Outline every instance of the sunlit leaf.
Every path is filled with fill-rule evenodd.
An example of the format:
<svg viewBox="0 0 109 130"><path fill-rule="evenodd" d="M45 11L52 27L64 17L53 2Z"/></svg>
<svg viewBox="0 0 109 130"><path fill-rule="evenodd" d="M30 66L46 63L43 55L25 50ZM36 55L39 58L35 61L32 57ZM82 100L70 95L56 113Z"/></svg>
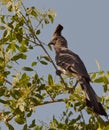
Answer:
<svg viewBox="0 0 109 130"><path fill-rule="evenodd" d="M26 121L24 117L20 117L19 114L17 117L16 115L15 121L19 124L24 124L25 122Z"/></svg>
<svg viewBox="0 0 109 130"><path fill-rule="evenodd" d="M18 53L20 54L17 54L10 59L13 61L15 61L19 59L26 59L28 57L24 54L22 53Z"/></svg>
<svg viewBox="0 0 109 130"><path fill-rule="evenodd" d="M6 4L11 0L1 0L2 4Z"/></svg>
<svg viewBox="0 0 109 130"><path fill-rule="evenodd" d="M19 51L22 52L27 52L27 47L23 45L19 47Z"/></svg>
<svg viewBox="0 0 109 130"><path fill-rule="evenodd" d="M96 64L98 68L99 72L101 69L100 64L98 60L96 60Z"/></svg>
<svg viewBox="0 0 109 130"><path fill-rule="evenodd" d="M97 74L95 71L91 76L91 79L95 79Z"/></svg>
<svg viewBox="0 0 109 130"><path fill-rule="evenodd" d="M96 79L93 81L96 83L102 83L103 81L103 77L100 77Z"/></svg>
<svg viewBox="0 0 109 130"><path fill-rule="evenodd" d="M32 62L31 66L36 66L37 64L37 62Z"/></svg>
<svg viewBox="0 0 109 130"><path fill-rule="evenodd" d="M109 83L109 82L106 76L104 76L103 79L104 83L107 84Z"/></svg>
<svg viewBox="0 0 109 130"><path fill-rule="evenodd" d="M54 84L53 81L52 75L49 74L48 77L48 83L49 85L53 85Z"/></svg>

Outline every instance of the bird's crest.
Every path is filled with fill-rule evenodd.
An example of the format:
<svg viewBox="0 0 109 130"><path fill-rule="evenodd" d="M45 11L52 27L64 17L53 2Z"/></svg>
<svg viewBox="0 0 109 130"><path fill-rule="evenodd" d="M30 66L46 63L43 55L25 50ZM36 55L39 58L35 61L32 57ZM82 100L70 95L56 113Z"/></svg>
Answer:
<svg viewBox="0 0 109 130"><path fill-rule="evenodd" d="M56 28L53 34L53 36L61 36L61 31L63 30L63 26L59 24Z"/></svg>

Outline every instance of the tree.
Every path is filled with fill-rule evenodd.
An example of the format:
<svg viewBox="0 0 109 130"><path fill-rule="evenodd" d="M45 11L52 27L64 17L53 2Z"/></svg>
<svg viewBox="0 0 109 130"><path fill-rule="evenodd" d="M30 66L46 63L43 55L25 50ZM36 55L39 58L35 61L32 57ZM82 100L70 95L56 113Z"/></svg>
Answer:
<svg viewBox="0 0 109 130"><path fill-rule="evenodd" d="M4 109L0 111L0 119L10 130L14 130L14 126L12 123L13 121L20 125L22 124L22 129L25 130L33 129L36 130L40 130L44 129L55 130L59 129L60 130L81 130L85 129L92 130L98 129L99 130L108 130L109 128L108 121L105 121L88 108L85 108L84 96L79 86L75 88L75 79L71 79L61 76L60 75L59 80L55 81L54 75L47 73L47 78L43 77L43 74L38 73L37 69L39 64L42 68L45 66L49 68L50 63L56 71L58 69L49 54L49 51L52 51L52 48L40 40L39 37L40 33L42 32L44 27L53 22L56 15L54 11L50 10L44 11L39 10L35 7L26 8L24 4L23 4L21 0L17 1L6 0L2 0L3 8L6 8L8 12L8 15L2 14L0 17L1 24L0 27L1 32L0 43L0 104ZM34 118L28 125L27 121L29 117L31 117L37 107L37 106L44 105L52 103L56 103L57 102L64 102L66 105L66 111L62 113L62 118L59 120L54 116L49 126L37 126ZM109 100L109 96L107 95L109 92L108 86L109 80L109 71L105 72L103 70L99 70L99 72L94 72L90 74L92 81L96 83L102 84L103 89L105 94L100 99L106 110L108 110ZM32 61L29 66L24 66L28 60L29 54L30 51L35 52L37 59ZM89 117L88 121L86 123L83 110L85 109ZM67 94L69 98L59 98L57 97L62 94ZM38 54L36 50L40 50L38 49L42 49L44 55ZM24 63L22 68L21 62L25 62ZM75 118L74 114L75 111L77 113ZM16 66L20 71L16 69Z"/></svg>

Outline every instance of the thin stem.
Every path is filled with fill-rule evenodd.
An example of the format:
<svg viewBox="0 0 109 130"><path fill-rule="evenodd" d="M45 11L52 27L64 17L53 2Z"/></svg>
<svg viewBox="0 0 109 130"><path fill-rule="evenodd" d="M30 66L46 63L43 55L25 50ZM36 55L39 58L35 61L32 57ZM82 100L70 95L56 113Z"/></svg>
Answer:
<svg viewBox="0 0 109 130"><path fill-rule="evenodd" d="M52 100L53 102L54 100L54 99L50 93L45 89L45 90Z"/></svg>
<svg viewBox="0 0 109 130"><path fill-rule="evenodd" d="M6 83L7 83L12 86L12 83L6 79L4 79Z"/></svg>
<svg viewBox="0 0 109 130"><path fill-rule="evenodd" d="M85 120L82 112L81 110L80 113L84 123L85 125Z"/></svg>
<svg viewBox="0 0 109 130"><path fill-rule="evenodd" d="M64 102L66 100L68 101L70 99L58 99L56 100L51 101L53 100L50 101L46 101L39 104L38 105L38 106L43 105L54 103L60 102Z"/></svg>

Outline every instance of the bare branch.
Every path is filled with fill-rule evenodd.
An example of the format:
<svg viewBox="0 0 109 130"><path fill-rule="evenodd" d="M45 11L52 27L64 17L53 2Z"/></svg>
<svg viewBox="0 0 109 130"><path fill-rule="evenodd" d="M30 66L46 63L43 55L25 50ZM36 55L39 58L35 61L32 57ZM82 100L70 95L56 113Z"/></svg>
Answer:
<svg viewBox="0 0 109 130"><path fill-rule="evenodd" d="M36 106L42 105L51 104L51 103L64 102L66 100L68 101L69 99L56 99L58 100L46 101L41 103Z"/></svg>
<svg viewBox="0 0 109 130"><path fill-rule="evenodd" d="M7 83L12 86L12 83L6 79L4 79L6 83Z"/></svg>
<svg viewBox="0 0 109 130"><path fill-rule="evenodd" d="M84 123L85 125L85 120L82 112L81 110L80 113Z"/></svg>

